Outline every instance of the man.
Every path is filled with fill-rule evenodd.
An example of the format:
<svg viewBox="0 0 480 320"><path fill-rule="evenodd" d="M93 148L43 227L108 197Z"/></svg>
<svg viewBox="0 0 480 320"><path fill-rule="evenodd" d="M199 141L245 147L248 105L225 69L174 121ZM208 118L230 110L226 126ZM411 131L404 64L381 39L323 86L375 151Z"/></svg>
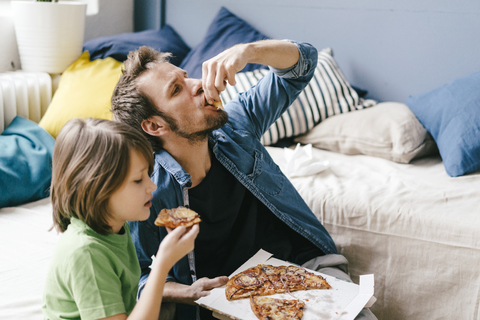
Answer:
<svg viewBox="0 0 480 320"><path fill-rule="evenodd" d="M333 240L268 154L260 142L261 136L289 106L312 78L317 62L317 50L309 44L275 40L265 40L258 42L236 45L204 63L202 79L189 79L187 73L167 62L168 55L143 47L129 55L124 72L113 94L112 105L115 120L124 122L143 131L153 146L155 153L155 167L151 178L158 185L152 200L151 215L147 221L130 223L130 227L142 270L139 293L148 277L151 258L166 233L166 229L156 227L153 222L161 209L188 206L200 214L202 220L194 251L177 263L172 270L164 291L164 301L177 302L176 319L211 319L211 312L194 306L194 300L209 294L210 289L225 285L228 276L260 249L273 253L275 257L318 269L326 258L333 267L346 262L343 256L338 255ZM268 65L272 71L247 92L239 95L226 105L223 111L211 105L220 100L219 93L225 89L226 82L235 85L235 73L243 69L248 62Z"/></svg>

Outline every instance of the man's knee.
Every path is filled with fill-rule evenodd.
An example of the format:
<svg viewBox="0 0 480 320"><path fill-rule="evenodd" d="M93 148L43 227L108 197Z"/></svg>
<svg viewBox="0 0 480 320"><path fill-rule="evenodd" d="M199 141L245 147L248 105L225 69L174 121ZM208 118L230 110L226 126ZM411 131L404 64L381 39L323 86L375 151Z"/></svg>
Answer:
<svg viewBox="0 0 480 320"><path fill-rule="evenodd" d="M306 262L302 266L311 270L320 272L320 269L327 268L335 268L339 270L348 275L348 261L343 255L337 254L330 254L326 255L320 256Z"/></svg>

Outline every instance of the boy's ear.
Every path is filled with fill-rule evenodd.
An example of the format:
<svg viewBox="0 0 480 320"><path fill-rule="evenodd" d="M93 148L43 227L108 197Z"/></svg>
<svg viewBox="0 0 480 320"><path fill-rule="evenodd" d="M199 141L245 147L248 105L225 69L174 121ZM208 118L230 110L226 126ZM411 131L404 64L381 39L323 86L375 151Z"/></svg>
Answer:
<svg viewBox="0 0 480 320"><path fill-rule="evenodd" d="M160 117L158 116L153 116L151 117L143 120L141 124L142 129L148 134L154 136L159 136L159 137L164 135L168 132L169 128L168 124Z"/></svg>

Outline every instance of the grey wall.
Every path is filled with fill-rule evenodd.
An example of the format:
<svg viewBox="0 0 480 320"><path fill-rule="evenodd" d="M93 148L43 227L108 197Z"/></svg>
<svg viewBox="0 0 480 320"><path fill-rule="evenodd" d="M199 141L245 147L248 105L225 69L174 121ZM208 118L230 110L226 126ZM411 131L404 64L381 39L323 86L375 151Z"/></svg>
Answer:
<svg viewBox="0 0 480 320"><path fill-rule="evenodd" d="M166 6L166 22L174 28L192 48L201 41L209 25L221 6L226 7L268 36L275 38L288 38L310 42L319 49L327 47L333 48L335 58L351 84L366 89L370 92L369 97L382 101L397 101L404 102L408 96L421 93L480 69L480 1L476 0L453 1L449 0L390 0L342 0L234 0L168 0Z"/></svg>

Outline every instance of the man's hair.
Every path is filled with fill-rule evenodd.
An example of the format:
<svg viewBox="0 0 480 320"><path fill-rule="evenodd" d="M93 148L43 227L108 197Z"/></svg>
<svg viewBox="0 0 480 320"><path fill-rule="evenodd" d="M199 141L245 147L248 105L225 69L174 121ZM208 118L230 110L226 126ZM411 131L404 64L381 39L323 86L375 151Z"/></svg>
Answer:
<svg viewBox="0 0 480 320"><path fill-rule="evenodd" d="M72 217L77 218L84 222L99 234L106 234L112 230L107 222L111 215L108 211L109 198L124 182L128 173L130 162L130 152L135 149L148 163L149 175L153 170L153 151L149 143L141 133L125 124L113 121L97 119L71 119L62 129L57 137L53 153L52 166L51 197L53 212L54 227L62 233L66 230Z"/></svg>
<svg viewBox="0 0 480 320"><path fill-rule="evenodd" d="M124 65L121 76L114 90L111 101L114 120L125 123L137 130L141 131L150 143L154 151L158 151L162 146L161 140L158 137L152 136L143 131L141 125L142 121L156 115L165 119L165 115L157 108L152 100L145 94L139 90L137 80L145 71L153 69L158 63L169 63L170 53L160 52L145 46L141 46L138 50L130 52Z"/></svg>

